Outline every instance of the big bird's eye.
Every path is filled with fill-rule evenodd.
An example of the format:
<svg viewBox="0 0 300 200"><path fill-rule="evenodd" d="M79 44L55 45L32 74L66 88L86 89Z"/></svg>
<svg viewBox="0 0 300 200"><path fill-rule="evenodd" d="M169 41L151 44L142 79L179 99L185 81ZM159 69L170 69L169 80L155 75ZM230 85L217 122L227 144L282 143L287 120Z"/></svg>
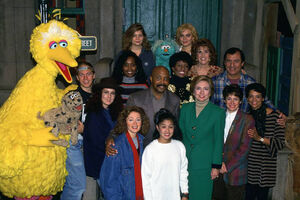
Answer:
<svg viewBox="0 0 300 200"><path fill-rule="evenodd" d="M55 49L57 47L57 43L53 41L49 43L49 48L51 49Z"/></svg>
<svg viewBox="0 0 300 200"><path fill-rule="evenodd" d="M61 47L65 47L64 48L68 46L68 44L66 40L61 40L59 43Z"/></svg>

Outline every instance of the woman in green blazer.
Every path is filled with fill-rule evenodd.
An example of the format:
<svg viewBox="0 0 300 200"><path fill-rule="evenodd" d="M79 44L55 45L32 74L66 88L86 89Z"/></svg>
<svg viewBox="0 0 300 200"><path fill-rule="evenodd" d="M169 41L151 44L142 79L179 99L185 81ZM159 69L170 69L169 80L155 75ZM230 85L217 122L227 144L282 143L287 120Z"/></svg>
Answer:
<svg viewBox="0 0 300 200"><path fill-rule="evenodd" d="M195 102L184 104L182 107L180 115L180 125L183 135L183 142L186 148L186 152L189 164L188 163L189 178L188 176L189 186L189 200L211 200L213 180L218 177L222 162L222 157L223 139L225 120L225 111L219 107L208 101L210 97L213 94L214 88L212 81L208 76L197 76L191 83L191 90L194 96Z"/></svg>

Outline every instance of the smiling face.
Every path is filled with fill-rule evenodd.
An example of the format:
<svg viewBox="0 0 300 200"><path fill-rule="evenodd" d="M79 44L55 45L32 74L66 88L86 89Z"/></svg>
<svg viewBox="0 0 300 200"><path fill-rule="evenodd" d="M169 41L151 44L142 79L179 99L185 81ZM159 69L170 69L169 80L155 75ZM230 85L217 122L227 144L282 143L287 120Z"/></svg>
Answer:
<svg viewBox="0 0 300 200"><path fill-rule="evenodd" d="M133 137L140 131L142 124L142 119L140 113L133 111L132 112L131 111L126 119L127 131L128 129L128 131L131 136L132 137Z"/></svg>
<svg viewBox="0 0 300 200"><path fill-rule="evenodd" d="M132 45L135 46L142 46L143 42L144 36L141 30L134 32L132 39Z"/></svg>
<svg viewBox="0 0 300 200"><path fill-rule="evenodd" d="M225 102L227 109L227 111L232 112L233 112L239 109L239 104L240 106L241 101L239 97L234 95L235 94L230 94L226 97Z"/></svg>
<svg viewBox="0 0 300 200"><path fill-rule="evenodd" d="M159 142L162 143L168 143L170 142L174 132L174 124L172 120L167 119L165 120L158 124L160 125L156 125L156 127L160 135L158 139Z"/></svg>
<svg viewBox="0 0 300 200"><path fill-rule="evenodd" d="M249 94L247 99L249 104L253 110L256 110L260 108L261 107L264 100L264 99L261 93L254 91L256 90L251 90L250 89Z"/></svg>
<svg viewBox="0 0 300 200"><path fill-rule="evenodd" d="M202 102L208 99L209 99L211 91L210 93L210 87L208 82L206 81L200 81L200 82L196 84L194 91L194 96L198 101Z"/></svg>
<svg viewBox="0 0 300 200"><path fill-rule="evenodd" d="M123 71L124 76L129 77L133 77L136 73L137 67L135 61L136 60L132 57L128 57L124 64L123 65L122 69Z"/></svg>
<svg viewBox="0 0 300 200"><path fill-rule="evenodd" d="M186 29L185 29L181 32L179 40L181 45L184 47L189 47L191 46L194 39L192 34L191 31L192 30Z"/></svg>
<svg viewBox="0 0 300 200"><path fill-rule="evenodd" d="M85 66L81 65L83 66L79 66L86 69L82 70L80 70L77 75L76 77L80 84L80 86L83 90L87 92L91 92L91 88L93 83L94 78L95 80L95 74L87 67L89 66Z"/></svg>
<svg viewBox="0 0 300 200"><path fill-rule="evenodd" d="M152 74L150 78L151 82L151 85L153 89L153 92L157 94L161 94L165 92L169 84L169 73L167 69L163 67L155 67L153 70Z"/></svg>
<svg viewBox="0 0 300 200"><path fill-rule="evenodd" d="M102 91L102 99L101 97L103 108L107 109L109 105L111 105L112 104L114 100L116 95L115 90L116 89L107 88L103 88Z"/></svg>
<svg viewBox="0 0 300 200"><path fill-rule="evenodd" d="M196 58L197 60L200 65L209 65L210 59L210 52L207 46L200 46L197 51Z"/></svg>
<svg viewBox="0 0 300 200"><path fill-rule="evenodd" d="M241 56L239 52L237 52L233 54L228 54L227 53L226 58L224 63L227 71L227 73L229 77L234 79L239 78L241 74L241 70L244 64L244 62L242 62Z"/></svg>
<svg viewBox="0 0 300 200"><path fill-rule="evenodd" d="M172 69L176 76L181 77L181 78L186 77L189 69L189 67L187 63L181 60L179 62L178 60L173 68L172 66Z"/></svg>

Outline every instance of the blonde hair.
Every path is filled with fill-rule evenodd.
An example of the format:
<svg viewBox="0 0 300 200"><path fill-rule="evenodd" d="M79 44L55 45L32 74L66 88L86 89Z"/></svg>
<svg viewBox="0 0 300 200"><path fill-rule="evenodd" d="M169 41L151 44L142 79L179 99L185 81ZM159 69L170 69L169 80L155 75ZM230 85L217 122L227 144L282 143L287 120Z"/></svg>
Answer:
<svg viewBox="0 0 300 200"><path fill-rule="evenodd" d="M176 42L180 45L181 45L180 42L180 37L181 33L185 30L190 30L193 37L193 42L197 40L198 40L198 34L195 28L192 24L186 23L181 25L177 28L176 33Z"/></svg>

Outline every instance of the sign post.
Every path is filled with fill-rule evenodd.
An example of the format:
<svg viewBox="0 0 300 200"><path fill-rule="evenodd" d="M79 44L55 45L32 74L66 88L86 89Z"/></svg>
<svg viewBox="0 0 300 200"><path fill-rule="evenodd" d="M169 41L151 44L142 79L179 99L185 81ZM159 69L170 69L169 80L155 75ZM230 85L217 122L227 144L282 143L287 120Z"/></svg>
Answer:
<svg viewBox="0 0 300 200"><path fill-rule="evenodd" d="M97 38L94 36L81 36L79 37L81 40L82 45L81 47L81 51L93 51L97 50Z"/></svg>

